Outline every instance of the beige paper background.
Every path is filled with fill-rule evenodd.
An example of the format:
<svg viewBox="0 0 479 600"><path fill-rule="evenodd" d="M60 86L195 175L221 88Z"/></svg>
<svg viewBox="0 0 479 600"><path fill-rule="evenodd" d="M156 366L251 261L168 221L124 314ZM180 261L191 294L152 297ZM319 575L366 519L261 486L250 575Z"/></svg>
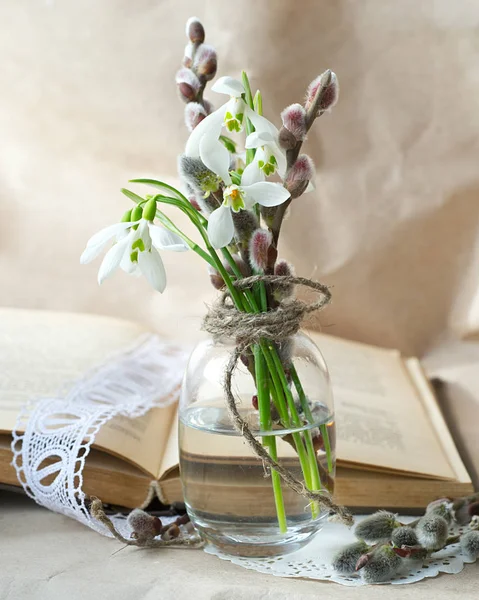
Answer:
<svg viewBox="0 0 479 600"><path fill-rule="evenodd" d="M150 175L174 179L176 158L187 138L173 80L182 53L184 20L194 12L206 23L208 41L215 44L220 56L219 73L236 76L246 67L254 85L261 84L267 116L278 124L281 108L300 99L308 82L328 66L338 73L342 98L332 114L324 116L309 137L306 150L315 158L319 173L316 192L297 201L285 226L280 254L294 262L300 275L313 276L334 286L334 303L320 318L326 332L428 356L430 371L447 377L463 411L453 413L460 435L477 446L479 379L479 349L470 341L464 354L452 345L449 352L430 351L445 339L474 339L479 328L479 46L478 41L479 8L474 2L439 0L337 0L333 2L306 0L169 1L151 0L4 0L0 5L0 305L94 312L135 319L184 340L197 337L204 306L213 296L202 265L194 255L165 254L170 286L162 297L149 290L146 282L121 275L98 288L95 279L97 266L81 267L77 259L92 232L118 219L128 203L117 191L132 176ZM223 100L208 95L217 105ZM311 584L302 587L312 593Z"/></svg>
<svg viewBox="0 0 479 600"><path fill-rule="evenodd" d="M342 98L333 113L322 118L309 137L307 148L318 166L317 192L297 201L286 224L280 250L303 275L314 276L334 286L334 303L320 319L329 332L422 355L445 331L462 336L478 329L479 229L479 90L477 30L479 11L473 3L437 1L292 2L288 0L221 2L7 0L0 5L2 90L0 101L1 304L94 312L137 318L160 329L179 330L193 336L212 293L197 256L165 254L169 277L168 292L161 297L149 290L145 281L135 282L121 275L98 288L95 279L97 266L81 267L77 260L86 240L95 230L118 219L129 202L117 192L133 176L149 175L174 179L177 159L187 136L173 80L184 47L184 20L193 12L205 20L208 40L217 46L220 58L219 74L238 75L246 67L254 84L261 84L267 115L277 123L283 106L301 99L308 81L329 66L339 74ZM218 105L224 97L213 93L208 96Z"/></svg>

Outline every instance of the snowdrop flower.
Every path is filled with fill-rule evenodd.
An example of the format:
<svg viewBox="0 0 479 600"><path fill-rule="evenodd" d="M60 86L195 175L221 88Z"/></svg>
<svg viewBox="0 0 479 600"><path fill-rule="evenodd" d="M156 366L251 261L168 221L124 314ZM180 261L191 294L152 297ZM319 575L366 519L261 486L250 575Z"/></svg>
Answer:
<svg viewBox="0 0 479 600"><path fill-rule="evenodd" d="M80 260L81 264L86 264L94 260L112 239L115 243L106 254L99 269L98 278L99 284L112 275L118 267L130 274L139 275L143 274L156 291L163 292L166 286L166 272L158 250L186 251L188 247L180 237L162 227L155 225L152 221L142 218L138 220L121 222L103 229L97 233L89 240Z"/></svg>
<svg viewBox="0 0 479 600"><path fill-rule="evenodd" d="M285 154L278 144L278 137L279 133L273 125L269 123L270 127L258 131L258 129L247 137L245 147L248 149L256 149L255 155L253 160L244 170L242 177L242 182L248 185L265 179L265 177L274 174L277 170L282 179L286 171L287 163Z"/></svg>
<svg viewBox="0 0 479 600"><path fill-rule="evenodd" d="M278 131L274 125L247 106L241 96L246 92L242 83L230 77L226 76L219 79L212 87L213 91L229 95L231 99L201 121L192 132L186 144L185 155L196 158L200 158L209 169L219 175L228 186L232 183L229 172L230 164L230 154L219 138L224 127L231 132L242 132L245 117L249 118L255 128L257 136L250 137L251 148L260 148L260 154L257 164L261 161L270 175L275 170L276 164L270 160L273 155L278 167L285 167L285 158L276 142L278 138ZM261 181L261 176L250 174L247 178L248 184Z"/></svg>
<svg viewBox="0 0 479 600"><path fill-rule="evenodd" d="M230 131L241 131L246 105L241 97L244 92L244 88L242 84L230 77L222 77L212 86L212 90L230 95L230 100L200 122L190 135L185 148L185 155L196 158L201 158L202 162L212 171L218 174L226 184L231 184L231 179L229 174L230 160L230 154L219 138L224 125Z"/></svg>
<svg viewBox="0 0 479 600"><path fill-rule="evenodd" d="M273 207L283 203L290 197L290 193L280 184L269 182L257 182L250 185L230 185L226 187L223 194L224 200L221 206L212 212L208 221L208 234L211 244L216 248L221 248L227 246L231 241L234 235L234 226L232 212L238 212L245 209L251 209L256 203L266 207Z"/></svg>

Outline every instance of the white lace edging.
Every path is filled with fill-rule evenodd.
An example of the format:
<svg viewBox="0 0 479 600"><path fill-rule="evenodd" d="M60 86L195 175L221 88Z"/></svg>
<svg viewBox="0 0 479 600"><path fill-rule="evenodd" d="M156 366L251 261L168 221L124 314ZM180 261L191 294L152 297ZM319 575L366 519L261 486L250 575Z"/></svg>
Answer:
<svg viewBox="0 0 479 600"><path fill-rule="evenodd" d="M85 462L96 436L103 424L120 415L130 418L142 416L153 407L164 407L176 402L187 357L186 349L163 342L155 335L149 335L139 339L136 345L127 351L117 355L73 384L64 387L57 397L34 399L25 406L18 418L12 441L13 463L18 479L27 494L42 506L75 519L103 534L110 535L102 525L91 518L85 503L86 497L83 491L83 473Z"/></svg>

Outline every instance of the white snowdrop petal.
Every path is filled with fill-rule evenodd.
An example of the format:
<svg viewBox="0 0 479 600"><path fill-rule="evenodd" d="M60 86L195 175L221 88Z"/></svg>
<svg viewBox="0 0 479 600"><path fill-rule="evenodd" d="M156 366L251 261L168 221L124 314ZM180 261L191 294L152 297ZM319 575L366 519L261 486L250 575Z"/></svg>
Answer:
<svg viewBox="0 0 479 600"><path fill-rule="evenodd" d="M149 225L149 231L153 245L158 249L162 250L181 251L189 250L188 246L179 235L166 229L166 228L153 225Z"/></svg>
<svg viewBox="0 0 479 600"><path fill-rule="evenodd" d="M286 172L287 166L287 161L285 153L279 146L267 147L271 150L271 154L275 157L277 164L277 171L282 179L284 178Z"/></svg>
<svg viewBox="0 0 479 600"><path fill-rule="evenodd" d="M222 205L210 214L208 222L208 236L210 241L214 248L222 248L228 245L232 240L234 233L234 226L230 208L226 206Z"/></svg>
<svg viewBox="0 0 479 600"><path fill-rule="evenodd" d="M129 251L125 251L123 256L120 262L120 268L126 273L130 275L137 274L138 272L138 267L137 262L132 262L130 257L131 249L127 250Z"/></svg>
<svg viewBox="0 0 479 600"><path fill-rule="evenodd" d="M266 207L273 207L281 204L287 200L290 196L290 194L281 184L270 182L260 182L247 186L242 186L245 197L248 199L248 203L257 203Z"/></svg>
<svg viewBox="0 0 479 600"><path fill-rule="evenodd" d="M134 225L138 223L138 221L133 222L122 222L111 225L101 230L95 234L89 239L87 243L87 247L100 245L104 245L111 239L125 230L130 228Z"/></svg>
<svg viewBox="0 0 479 600"><path fill-rule="evenodd" d="M265 180L264 172L260 168L258 162L255 160L246 166L241 177L241 182L242 186L249 186L253 184Z"/></svg>
<svg viewBox="0 0 479 600"><path fill-rule="evenodd" d="M203 163L212 171L221 177L228 186L232 182L229 174L230 160L230 154L218 137L212 137L209 135L204 135L200 142L200 156Z"/></svg>
<svg viewBox="0 0 479 600"><path fill-rule="evenodd" d="M152 250L147 252L138 252L138 264L142 273L154 289L161 293L166 289L166 273L163 262L157 250L152 247Z"/></svg>
<svg viewBox="0 0 479 600"><path fill-rule="evenodd" d="M99 256L105 247L106 243L101 243L103 244L99 244L92 246L87 246L83 252L80 258L80 264L87 264L91 262Z"/></svg>
<svg viewBox="0 0 479 600"><path fill-rule="evenodd" d="M277 140L279 134L278 130L269 120L253 111L250 107L246 106L245 111L245 116L247 116L255 127L256 132L261 133L268 133L272 136L274 140Z"/></svg>
<svg viewBox="0 0 479 600"><path fill-rule="evenodd" d="M120 264L125 252L129 246L129 242L128 238L126 238L113 246L106 254L100 266L98 274L98 283L100 284L113 274Z"/></svg>
<svg viewBox="0 0 479 600"><path fill-rule="evenodd" d="M204 136L208 136L216 140L219 138L223 125L225 112L227 103L209 115L196 126L191 133L187 141L185 149L185 155L188 156L198 158L200 157L200 142Z"/></svg>
<svg viewBox="0 0 479 600"><path fill-rule="evenodd" d="M259 147L275 141L272 135L267 131L259 132L255 131L247 136L245 144L245 148L248 149L258 148Z"/></svg>
<svg viewBox="0 0 479 600"><path fill-rule="evenodd" d="M218 79L211 88L212 91L228 95L235 97L239 97L245 92L243 84L239 81L229 76L225 76Z"/></svg>

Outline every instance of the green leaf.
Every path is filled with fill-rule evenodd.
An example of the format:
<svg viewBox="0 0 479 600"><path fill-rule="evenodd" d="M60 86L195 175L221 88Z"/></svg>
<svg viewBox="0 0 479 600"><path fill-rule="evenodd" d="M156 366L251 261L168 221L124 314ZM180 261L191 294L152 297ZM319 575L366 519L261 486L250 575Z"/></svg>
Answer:
<svg viewBox="0 0 479 600"><path fill-rule="evenodd" d="M232 179L233 184L238 185L240 185L241 181L241 176L238 172L234 171L230 171L231 181Z"/></svg>
<svg viewBox="0 0 479 600"><path fill-rule="evenodd" d="M133 179L129 182L135 183L139 183L148 185L173 194L177 198L181 200L187 200L181 192L175 188L161 181L153 179L145 178L138 179Z"/></svg>
<svg viewBox="0 0 479 600"><path fill-rule="evenodd" d="M253 100L252 95L251 89L248 77L245 71L242 71L242 81L245 91L245 100L249 107L254 110Z"/></svg>
<svg viewBox="0 0 479 600"><path fill-rule="evenodd" d="M230 153L236 153L236 143L228 137L223 135L221 135L219 139Z"/></svg>
<svg viewBox="0 0 479 600"><path fill-rule="evenodd" d="M245 71L242 71L242 82L245 90L244 97L245 101L250 108L254 110L253 98L252 97L251 89L248 77ZM246 149L246 165L250 164L254 158L255 154L255 149ZM255 131L254 127L249 119L245 119L245 129L247 135Z"/></svg>
<svg viewBox="0 0 479 600"><path fill-rule="evenodd" d="M254 97L253 102L255 112L261 116L263 115L263 108L261 91L257 90Z"/></svg>
<svg viewBox="0 0 479 600"><path fill-rule="evenodd" d="M120 192L137 204L147 201L145 199L131 191L125 188L121 188Z"/></svg>

